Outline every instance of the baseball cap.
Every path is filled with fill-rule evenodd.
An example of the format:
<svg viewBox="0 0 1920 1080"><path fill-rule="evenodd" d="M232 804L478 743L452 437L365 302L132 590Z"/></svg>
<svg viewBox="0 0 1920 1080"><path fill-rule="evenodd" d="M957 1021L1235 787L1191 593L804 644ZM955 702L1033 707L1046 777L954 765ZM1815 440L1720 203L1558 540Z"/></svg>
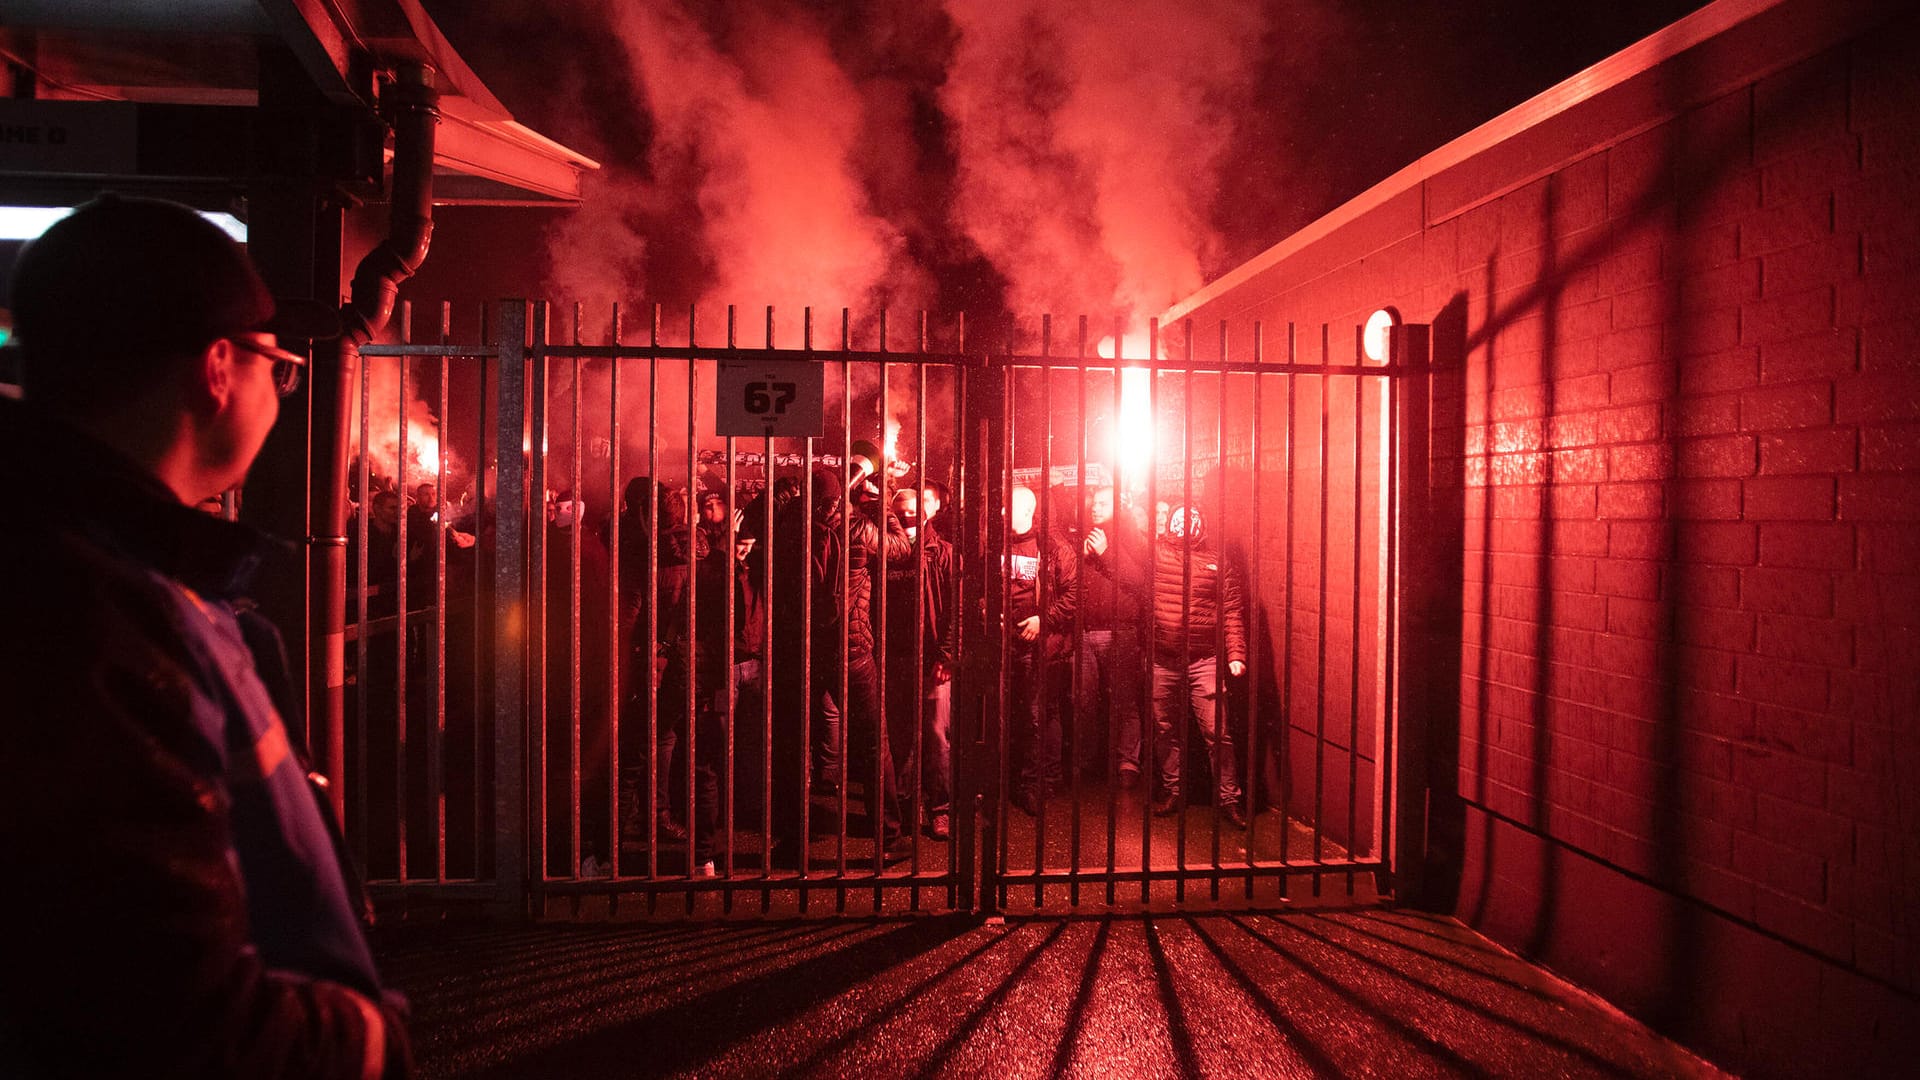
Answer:
<svg viewBox="0 0 1920 1080"><path fill-rule="evenodd" d="M340 335L339 313L318 300L276 301L241 247L223 231L187 206L161 200L108 194L82 205L25 247L14 268L10 300L19 345L30 357L71 359L118 366L144 363L152 353L198 351L220 338L246 333L271 333L285 339L326 340Z"/></svg>

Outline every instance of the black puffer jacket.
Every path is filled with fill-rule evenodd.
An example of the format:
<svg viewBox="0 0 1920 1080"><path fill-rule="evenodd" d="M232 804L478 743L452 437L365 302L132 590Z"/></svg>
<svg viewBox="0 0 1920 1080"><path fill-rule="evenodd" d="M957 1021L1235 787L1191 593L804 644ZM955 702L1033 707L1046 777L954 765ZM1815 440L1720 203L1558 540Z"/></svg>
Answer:
<svg viewBox="0 0 1920 1080"><path fill-rule="evenodd" d="M1242 589L1237 571L1210 545L1203 543L1191 548L1190 604L1184 603L1189 550L1177 539L1162 535L1156 549L1153 582L1153 610L1155 663L1176 668L1185 656L1195 661L1216 655L1216 630L1224 620L1224 640L1227 661L1245 661L1247 652Z"/></svg>
<svg viewBox="0 0 1920 1080"><path fill-rule="evenodd" d="M830 491L823 496L816 487L816 511L812 525L813 641L816 666L838 664L844 640L846 658L856 661L873 657L875 640L872 612L872 579L880 561L883 544L889 562L911 560L914 547L895 517L886 514L886 531L866 512L849 511L844 498ZM845 551L845 589L841 588L841 559Z"/></svg>
<svg viewBox="0 0 1920 1080"><path fill-rule="evenodd" d="M904 659L910 666L915 646L915 613L924 612L921 646L924 665L929 671L936 662L952 667L957 655L956 599L957 561L953 546L928 528L925 537L926 564L923 584L910 539L909 558L887 562L887 646L890 663Z"/></svg>

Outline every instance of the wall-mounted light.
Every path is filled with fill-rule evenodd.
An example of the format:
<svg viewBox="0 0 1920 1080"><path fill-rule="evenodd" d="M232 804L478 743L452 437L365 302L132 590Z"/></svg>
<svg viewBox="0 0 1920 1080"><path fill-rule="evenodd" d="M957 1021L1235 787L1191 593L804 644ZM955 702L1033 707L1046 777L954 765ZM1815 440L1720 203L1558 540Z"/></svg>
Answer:
<svg viewBox="0 0 1920 1080"><path fill-rule="evenodd" d="M1390 330L1401 325L1401 320L1396 310L1390 307L1384 307L1372 313L1367 319L1362 332L1362 351L1367 360L1377 363L1386 363L1389 358L1390 345L1389 336Z"/></svg>

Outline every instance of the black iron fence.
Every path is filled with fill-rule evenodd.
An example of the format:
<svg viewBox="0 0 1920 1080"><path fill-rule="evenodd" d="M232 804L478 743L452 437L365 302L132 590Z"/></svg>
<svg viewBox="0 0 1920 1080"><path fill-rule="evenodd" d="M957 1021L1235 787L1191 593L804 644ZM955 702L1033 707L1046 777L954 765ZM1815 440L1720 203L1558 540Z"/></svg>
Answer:
<svg viewBox="0 0 1920 1080"><path fill-rule="evenodd" d="M783 343L771 309L747 348L729 308L722 330L648 310L643 326L512 301L480 315L467 345L442 307L437 341L417 342L404 312L402 343L362 349L351 546L344 776L349 839L386 902L480 900L537 912L641 905L651 913L976 910L1291 900L1335 882L1342 896L1371 895L1392 864L1399 662L1396 640L1403 357L1336 359L1326 329L1304 350L1295 329L1197 355L1192 330L1094 342L1084 319L1058 348L1051 318L1040 323L1037 349L969 349L964 323L901 334L882 318L820 334L806 311Z"/></svg>

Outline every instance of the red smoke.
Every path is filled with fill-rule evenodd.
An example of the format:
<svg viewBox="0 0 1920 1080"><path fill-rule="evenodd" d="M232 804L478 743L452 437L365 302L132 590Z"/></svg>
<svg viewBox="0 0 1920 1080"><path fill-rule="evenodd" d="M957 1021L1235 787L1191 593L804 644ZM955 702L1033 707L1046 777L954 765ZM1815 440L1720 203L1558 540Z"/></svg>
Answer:
<svg viewBox="0 0 1920 1080"><path fill-rule="evenodd" d="M756 312L771 304L785 311L870 307L884 280L913 278L897 229L872 209L857 163L867 120L860 92L835 61L822 28L811 15L784 5L734 6L720 20L703 5L645 0L601 3L593 9L619 44L644 99L631 104L651 116L652 143L646 163L611 163L589 190L587 206L556 234L553 285L567 298L598 302L683 292L686 283L646 282L639 273L646 237L635 230L650 209L692 203L699 221L679 224L697 230L712 277L693 299L713 313L731 302Z"/></svg>
<svg viewBox="0 0 1920 1080"><path fill-rule="evenodd" d="M1019 317L1089 315L1099 338L1119 315L1134 327L1195 289L1221 240L1211 223L1220 162L1246 109L1266 26L1259 0L1186 5L1164 0L945 0L939 9L885 0L846 10L775 0L577 0L573 15L607 35L640 97L630 105L647 119L645 161L608 160L604 172L588 181L585 204L552 234L550 289L557 300L697 300L714 323L727 302L757 313L768 303L792 314L811 304L828 327L842 305L864 321L880 303L905 311L931 302L934 262L953 255L906 243L938 230L972 243L1007 283L1006 307ZM669 235L700 252L699 281L647 281L647 251ZM938 108L951 161L939 168L920 161L928 119L909 105L916 86ZM619 107L617 101L581 100L583 109ZM817 339L837 346L837 327Z"/></svg>
<svg viewBox="0 0 1920 1080"><path fill-rule="evenodd" d="M1263 28L1260 5L1250 0L1073 2L1051 0L945 0L961 37L941 100L955 124L960 175L956 212L961 225L1011 283L1010 307L1019 314L1089 315L1102 330L1116 314L1138 324L1200 287L1205 259L1221 240L1209 223L1217 167L1233 133L1233 117L1245 107Z"/></svg>
<svg viewBox="0 0 1920 1080"><path fill-rule="evenodd" d="M440 425L421 395L418 375L409 378L406 397L404 473L402 468L400 408L401 392L399 359L388 357L369 357L364 359L367 384L368 418L365 449L371 476L392 478L407 491L419 483L439 483ZM353 446L360 446L359 386L350 387L352 414L350 430ZM461 464L450 453L447 462L448 481L456 483Z"/></svg>

